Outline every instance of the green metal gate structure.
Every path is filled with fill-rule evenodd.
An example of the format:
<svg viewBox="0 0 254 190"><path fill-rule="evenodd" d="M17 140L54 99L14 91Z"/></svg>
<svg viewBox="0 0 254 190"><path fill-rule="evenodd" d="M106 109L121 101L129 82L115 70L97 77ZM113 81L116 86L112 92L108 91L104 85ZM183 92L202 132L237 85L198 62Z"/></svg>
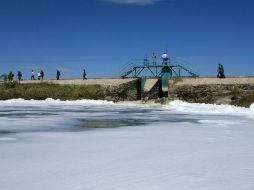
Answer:
<svg viewBox="0 0 254 190"><path fill-rule="evenodd" d="M157 62L153 59L152 63L146 58L147 59L139 60L132 60L130 61L122 68L121 73L121 77L124 78L131 77L135 77L137 78L142 76L151 77L157 77L161 78L164 74L168 75L169 80L170 79L174 76L179 76L177 77L185 76L194 77L198 77L198 75L194 73L180 64L172 64L166 53L165 52L162 56L162 62L161 64L157 64ZM183 76L182 73L186 73Z"/></svg>
<svg viewBox="0 0 254 190"><path fill-rule="evenodd" d="M146 58L142 60L132 60L127 63L123 68L121 72L121 77L124 78L130 77L141 78L141 90L143 89L145 84L146 78L158 78L161 83L161 90L164 92L168 91L168 87L169 81L170 80L174 77L198 77L198 75L186 68L180 64L174 64L169 58L167 54L168 53L163 53L162 56L162 62L159 64L157 64L156 57L154 53L153 53L151 62Z"/></svg>

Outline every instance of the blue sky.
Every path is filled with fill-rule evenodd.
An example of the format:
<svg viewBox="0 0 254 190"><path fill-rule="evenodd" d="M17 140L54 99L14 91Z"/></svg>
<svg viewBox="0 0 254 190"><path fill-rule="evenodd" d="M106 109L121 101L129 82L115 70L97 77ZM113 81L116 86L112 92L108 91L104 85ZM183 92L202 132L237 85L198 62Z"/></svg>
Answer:
<svg viewBox="0 0 254 190"><path fill-rule="evenodd" d="M254 1L250 0L0 0L0 73L21 70L27 78L30 74L31 68L44 69L47 77L51 78L55 76L56 69L61 68L63 77L81 77L83 67L87 70L88 77L109 77L118 76L121 66L125 64L131 59L149 57L153 51L159 56L168 46L168 52L172 60L176 60L201 75L216 75L218 62L223 63L226 75L254 75Z"/></svg>

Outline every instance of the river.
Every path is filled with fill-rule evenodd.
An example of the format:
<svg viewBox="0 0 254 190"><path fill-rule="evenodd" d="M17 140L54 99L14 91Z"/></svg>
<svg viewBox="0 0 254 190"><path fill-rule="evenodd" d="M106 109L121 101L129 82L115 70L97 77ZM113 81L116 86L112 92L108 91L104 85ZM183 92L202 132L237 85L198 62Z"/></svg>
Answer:
<svg viewBox="0 0 254 190"><path fill-rule="evenodd" d="M48 99L44 101L27 101L19 99L15 100L0 101L0 190L9 190L113 190L195 190L199 189L206 190L254 190L254 105L250 108L245 108L223 105L192 104L179 101L173 101L166 105L154 104L142 104L138 102L112 103L114 102L85 100L75 101L63 101Z"/></svg>

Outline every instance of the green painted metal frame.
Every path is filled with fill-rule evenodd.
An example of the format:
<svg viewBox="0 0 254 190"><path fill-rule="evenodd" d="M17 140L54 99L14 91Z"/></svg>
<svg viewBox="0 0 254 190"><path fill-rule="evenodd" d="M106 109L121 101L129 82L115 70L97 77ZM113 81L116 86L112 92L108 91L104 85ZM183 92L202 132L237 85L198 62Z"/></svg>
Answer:
<svg viewBox="0 0 254 190"><path fill-rule="evenodd" d="M122 75L122 78L125 78L132 74L132 77L139 77L142 71L147 70L150 72L152 77L161 77L163 73L163 68L169 68L172 72L170 79L173 75L177 76L181 76L181 70L183 70L190 74L193 77L198 77L198 75L197 75L186 68L178 64L174 65L170 64L164 65L151 65L147 64L149 65L135 65L132 67L126 72ZM175 70L175 68L177 69L178 67L178 74ZM155 69L155 71L152 70Z"/></svg>
<svg viewBox="0 0 254 190"><path fill-rule="evenodd" d="M143 93L146 80L149 77L153 77L160 78L161 92L162 93L166 93L167 95L169 80L174 76L182 77L181 76L181 72L182 70L189 74L192 77L197 77L199 76L188 69L179 64L171 64L170 59L168 58L164 58L162 64L158 65L154 64L149 64L149 60L145 59L141 62L142 61L136 62L129 62L126 66L125 64L125 69L123 69L124 73L120 76L123 78L129 77L133 77L140 78L140 89ZM150 75L142 75L140 74L144 71L148 71ZM177 71L178 68L178 73Z"/></svg>

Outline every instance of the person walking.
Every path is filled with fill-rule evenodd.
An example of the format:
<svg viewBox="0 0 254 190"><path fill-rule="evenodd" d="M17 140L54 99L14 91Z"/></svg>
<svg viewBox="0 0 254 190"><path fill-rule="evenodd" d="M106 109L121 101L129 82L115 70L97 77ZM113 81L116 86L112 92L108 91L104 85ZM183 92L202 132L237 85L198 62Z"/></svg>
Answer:
<svg viewBox="0 0 254 190"><path fill-rule="evenodd" d="M35 75L33 70L32 69L31 76L31 80L35 80Z"/></svg>
<svg viewBox="0 0 254 190"><path fill-rule="evenodd" d="M224 67L222 63L221 65L221 70L220 68L221 72L220 76L221 74L221 78L225 78L224 69Z"/></svg>
<svg viewBox="0 0 254 190"><path fill-rule="evenodd" d="M57 70L56 77L57 80L61 79L60 78L61 73L59 72L61 71Z"/></svg>
<svg viewBox="0 0 254 190"><path fill-rule="evenodd" d="M18 78L19 83L22 79L22 75L21 71L18 71L17 75L18 77Z"/></svg>
<svg viewBox="0 0 254 190"><path fill-rule="evenodd" d="M44 77L44 72L45 71L41 70L40 75L41 81L43 81Z"/></svg>
<svg viewBox="0 0 254 190"><path fill-rule="evenodd" d="M11 81L13 80L14 75L11 70L8 75L8 80Z"/></svg>
<svg viewBox="0 0 254 190"><path fill-rule="evenodd" d="M83 80L87 80L86 75L86 71L87 70L83 69Z"/></svg>
<svg viewBox="0 0 254 190"><path fill-rule="evenodd" d="M37 75L38 76L38 80L40 80L41 76L41 73L39 71Z"/></svg>
<svg viewBox="0 0 254 190"><path fill-rule="evenodd" d="M221 64L218 64L217 77L218 78L220 78L220 76Z"/></svg>
<svg viewBox="0 0 254 190"><path fill-rule="evenodd" d="M218 71L217 78L225 78L224 70L224 66L221 64L219 64L218 67Z"/></svg>

